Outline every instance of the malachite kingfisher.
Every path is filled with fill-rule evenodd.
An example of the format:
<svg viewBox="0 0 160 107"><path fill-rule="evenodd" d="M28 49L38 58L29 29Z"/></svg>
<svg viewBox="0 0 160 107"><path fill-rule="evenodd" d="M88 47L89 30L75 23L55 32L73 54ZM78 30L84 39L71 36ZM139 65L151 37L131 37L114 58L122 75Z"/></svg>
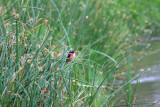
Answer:
<svg viewBox="0 0 160 107"><path fill-rule="evenodd" d="M73 60L75 56L75 52L76 53L80 51L70 51L68 54L66 61L67 62L69 62Z"/></svg>

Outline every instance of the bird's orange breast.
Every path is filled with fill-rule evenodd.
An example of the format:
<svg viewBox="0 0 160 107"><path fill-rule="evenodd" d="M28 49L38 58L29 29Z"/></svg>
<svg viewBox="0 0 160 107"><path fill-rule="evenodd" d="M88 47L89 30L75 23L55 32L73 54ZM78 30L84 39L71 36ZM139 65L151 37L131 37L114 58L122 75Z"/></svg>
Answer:
<svg viewBox="0 0 160 107"><path fill-rule="evenodd" d="M75 57L75 54L73 53L69 55L72 57Z"/></svg>

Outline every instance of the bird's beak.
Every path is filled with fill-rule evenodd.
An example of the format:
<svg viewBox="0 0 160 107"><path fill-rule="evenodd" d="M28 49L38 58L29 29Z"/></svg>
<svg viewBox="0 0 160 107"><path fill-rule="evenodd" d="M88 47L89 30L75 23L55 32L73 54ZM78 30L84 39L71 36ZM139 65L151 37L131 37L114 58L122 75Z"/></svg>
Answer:
<svg viewBox="0 0 160 107"><path fill-rule="evenodd" d="M80 51L78 51L73 52L76 53Z"/></svg>

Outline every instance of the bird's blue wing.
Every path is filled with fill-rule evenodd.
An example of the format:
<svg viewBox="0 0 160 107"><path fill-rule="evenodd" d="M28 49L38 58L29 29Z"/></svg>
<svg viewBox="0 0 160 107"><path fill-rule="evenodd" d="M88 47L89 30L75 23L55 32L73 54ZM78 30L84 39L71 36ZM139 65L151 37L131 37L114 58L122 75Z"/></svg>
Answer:
<svg viewBox="0 0 160 107"><path fill-rule="evenodd" d="M68 54L67 58L70 58L70 54Z"/></svg>

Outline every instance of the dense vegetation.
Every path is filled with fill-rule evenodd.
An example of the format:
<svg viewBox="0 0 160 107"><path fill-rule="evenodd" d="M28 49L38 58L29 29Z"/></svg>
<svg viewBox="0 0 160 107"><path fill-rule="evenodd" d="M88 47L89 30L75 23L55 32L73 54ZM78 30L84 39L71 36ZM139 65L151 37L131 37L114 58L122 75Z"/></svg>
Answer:
<svg viewBox="0 0 160 107"><path fill-rule="evenodd" d="M1 106L80 106L113 106L118 103L119 99L125 99L126 105L133 104L135 91L137 84L132 90L130 82L140 76L144 72L138 72L132 76L131 73L133 65L133 61L131 57L137 48L135 47L142 43L144 37L156 36L159 32L159 22L160 17L159 8L160 0L153 1L139 0L129 1L131 0L60 0L1 0L0 3L0 69L0 102ZM71 50L76 50L80 51L74 61L66 64L66 59L67 53ZM124 84L119 84L118 80L122 80Z"/></svg>

